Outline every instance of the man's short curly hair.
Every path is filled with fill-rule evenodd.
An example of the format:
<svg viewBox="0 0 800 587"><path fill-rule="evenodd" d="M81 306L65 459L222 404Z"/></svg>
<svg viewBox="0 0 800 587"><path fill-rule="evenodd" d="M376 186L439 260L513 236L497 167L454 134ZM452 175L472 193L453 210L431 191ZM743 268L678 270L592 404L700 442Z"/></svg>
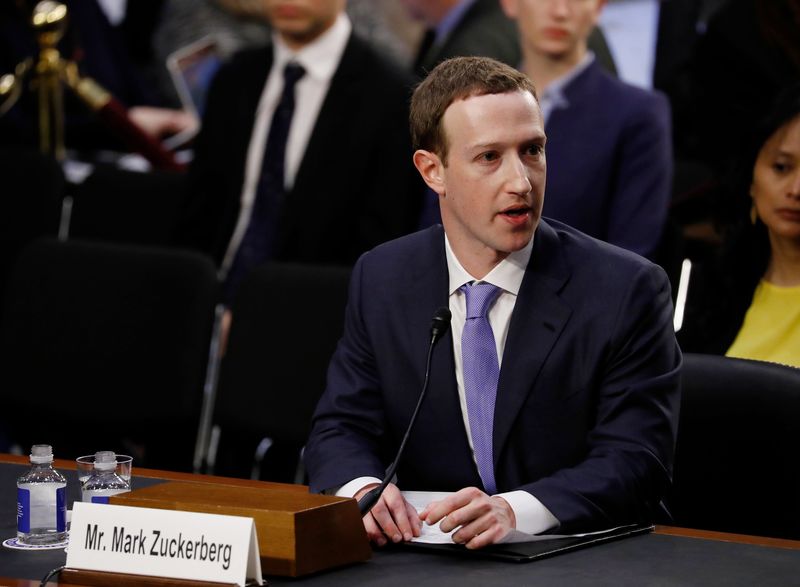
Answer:
<svg viewBox="0 0 800 587"><path fill-rule="evenodd" d="M445 165L447 160L448 146L442 123L445 111L453 102L475 96L522 91L530 92L536 99L536 91L532 82L526 75L511 67L491 58L479 57L457 57L444 61L435 67L416 88L412 97L410 113L410 127L414 148L427 150L436 153Z"/></svg>

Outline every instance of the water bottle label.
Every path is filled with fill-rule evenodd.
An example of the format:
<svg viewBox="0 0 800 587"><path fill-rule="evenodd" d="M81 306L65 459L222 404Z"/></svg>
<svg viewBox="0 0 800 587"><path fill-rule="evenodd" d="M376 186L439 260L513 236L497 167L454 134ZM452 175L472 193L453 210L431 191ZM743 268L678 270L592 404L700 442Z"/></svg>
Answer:
<svg viewBox="0 0 800 587"><path fill-rule="evenodd" d="M66 532L66 486L61 486L56 491L56 524L57 532Z"/></svg>
<svg viewBox="0 0 800 587"><path fill-rule="evenodd" d="M108 504L109 502L109 497L107 496L92 496L91 499L91 503L95 503Z"/></svg>
<svg viewBox="0 0 800 587"><path fill-rule="evenodd" d="M18 488L17 495L17 527L19 532L24 533L29 533L31 527L30 510L30 491L27 489Z"/></svg>

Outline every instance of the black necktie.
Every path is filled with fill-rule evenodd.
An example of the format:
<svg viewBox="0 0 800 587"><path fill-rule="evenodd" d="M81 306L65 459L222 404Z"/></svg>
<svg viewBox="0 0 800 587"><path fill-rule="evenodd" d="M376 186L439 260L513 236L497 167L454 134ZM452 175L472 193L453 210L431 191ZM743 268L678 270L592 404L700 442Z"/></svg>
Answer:
<svg viewBox="0 0 800 587"><path fill-rule="evenodd" d="M276 239L279 214L285 195L285 182L284 175L286 146L295 106L295 84L305 75L305 70L300 64L288 63L284 70L284 84L281 97L273 115L265 148L261 173L257 187L251 215L246 231L239 246L226 279L226 301L231 302L234 291L246 273L273 256Z"/></svg>

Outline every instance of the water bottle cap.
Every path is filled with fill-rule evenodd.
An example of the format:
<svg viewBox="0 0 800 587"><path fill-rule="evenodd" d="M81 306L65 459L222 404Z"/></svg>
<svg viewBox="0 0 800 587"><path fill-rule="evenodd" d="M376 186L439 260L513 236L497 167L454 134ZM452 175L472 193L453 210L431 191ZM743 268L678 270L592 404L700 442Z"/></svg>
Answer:
<svg viewBox="0 0 800 587"><path fill-rule="evenodd" d="M30 461L36 464L49 463L53 461L53 453L51 445L40 444L32 446L30 457Z"/></svg>
<svg viewBox="0 0 800 587"><path fill-rule="evenodd" d="M116 469L116 454L112 451L99 451L95 454L94 467L95 469L107 471Z"/></svg>

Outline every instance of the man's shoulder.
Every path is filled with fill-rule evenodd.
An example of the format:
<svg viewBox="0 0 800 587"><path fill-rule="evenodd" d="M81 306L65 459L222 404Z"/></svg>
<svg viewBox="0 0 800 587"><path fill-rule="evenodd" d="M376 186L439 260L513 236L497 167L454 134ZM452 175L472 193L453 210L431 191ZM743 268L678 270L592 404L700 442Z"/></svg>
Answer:
<svg viewBox="0 0 800 587"><path fill-rule="evenodd" d="M368 41L353 31L346 46L337 70L337 76L355 79L360 79L368 82L374 91L401 91L409 93L414 80L410 73L405 71L389 57L378 50Z"/></svg>
<svg viewBox="0 0 800 587"><path fill-rule="evenodd" d="M658 266L638 254L588 235L566 224L550 218L545 218L536 233L543 239L547 239L546 248L557 250L563 256L571 271L583 275L588 281L599 275L616 275L633 274L643 271L659 270Z"/></svg>
<svg viewBox="0 0 800 587"><path fill-rule="evenodd" d="M635 86L617 78L606 71L595 61L591 64L567 86L567 95L572 91L577 97L585 97L592 100L593 108L605 104L617 112L630 112L630 108L649 110L668 111L669 107L667 97L658 90L651 90Z"/></svg>
<svg viewBox="0 0 800 587"><path fill-rule="evenodd" d="M442 47L441 53L437 56L439 60L450 57L465 55L481 55L497 59L514 67L518 66L522 57L517 34L516 24L508 18L496 2L492 0L478 0L468 10Z"/></svg>
<svg viewBox="0 0 800 587"><path fill-rule="evenodd" d="M439 246L444 253L444 231L442 225L435 225L380 244L361 257L371 263L379 264L387 260L395 258L400 259L412 259L422 254L437 250Z"/></svg>

